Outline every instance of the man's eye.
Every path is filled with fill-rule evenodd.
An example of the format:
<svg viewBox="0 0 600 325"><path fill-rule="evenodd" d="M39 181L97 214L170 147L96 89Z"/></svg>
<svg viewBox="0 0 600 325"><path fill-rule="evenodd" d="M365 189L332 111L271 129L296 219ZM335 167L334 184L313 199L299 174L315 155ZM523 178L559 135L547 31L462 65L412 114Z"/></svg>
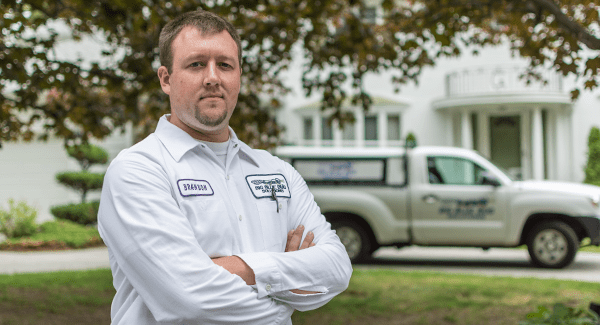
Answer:
<svg viewBox="0 0 600 325"><path fill-rule="evenodd" d="M223 63L219 63L220 66L224 68L231 68L232 66L230 64L222 62Z"/></svg>
<svg viewBox="0 0 600 325"><path fill-rule="evenodd" d="M205 65L201 62L195 62L191 64L190 63L190 67L200 67Z"/></svg>

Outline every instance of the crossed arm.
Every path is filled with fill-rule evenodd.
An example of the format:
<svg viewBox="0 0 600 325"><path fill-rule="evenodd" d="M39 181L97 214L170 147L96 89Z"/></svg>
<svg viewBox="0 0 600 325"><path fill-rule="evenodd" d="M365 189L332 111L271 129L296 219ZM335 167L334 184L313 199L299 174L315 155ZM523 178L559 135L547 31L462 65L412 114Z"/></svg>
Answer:
<svg viewBox="0 0 600 325"><path fill-rule="evenodd" d="M224 268L232 274L240 276L248 285L252 285L256 284L254 271L240 258L237 256L226 256L211 259L215 264ZM304 249L315 246L314 239L314 233L310 231L307 234L303 242L302 241L302 237L304 230L304 226L300 225L295 229L290 230L287 235L287 239L285 252L290 252ZM320 292L314 291L309 291L297 289L292 289L291 292L298 294L314 294Z"/></svg>

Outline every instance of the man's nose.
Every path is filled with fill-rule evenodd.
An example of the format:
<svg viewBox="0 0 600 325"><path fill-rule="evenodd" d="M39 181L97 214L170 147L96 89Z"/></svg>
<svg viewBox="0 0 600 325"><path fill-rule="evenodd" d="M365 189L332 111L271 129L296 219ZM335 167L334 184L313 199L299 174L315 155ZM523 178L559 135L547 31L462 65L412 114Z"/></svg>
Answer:
<svg viewBox="0 0 600 325"><path fill-rule="evenodd" d="M213 62L209 62L205 70L206 71L204 83L207 86L216 86L220 84L220 78L219 71L217 65Z"/></svg>

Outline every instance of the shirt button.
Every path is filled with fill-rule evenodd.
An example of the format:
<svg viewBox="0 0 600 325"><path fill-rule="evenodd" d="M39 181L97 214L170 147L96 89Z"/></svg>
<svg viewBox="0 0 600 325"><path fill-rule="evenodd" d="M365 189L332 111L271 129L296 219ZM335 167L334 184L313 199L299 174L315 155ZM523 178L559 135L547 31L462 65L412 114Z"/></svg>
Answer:
<svg viewBox="0 0 600 325"><path fill-rule="evenodd" d="M283 204L279 203L279 209L282 209L282 205Z"/></svg>
<svg viewBox="0 0 600 325"><path fill-rule="evenodd" d="M230 179L229 175L226 175L226 180L229 180Z"/></svg>
<svg viewBox="0 0 600 325"><path fill-rule="evenodd" d="M242 221L242 215L239 215L239 220Z"/></svg>
<svg viewBox="0 0 600 325"><path fill-rule="evenodd" d="M265 291L270 291L271 289L271 285L270 284L266 284L265 289L267 290Z"/></svg>
<svg viewBox="0 0 600 325"><path fill-rule="evenodd" d="M237 148L238 144L236 144L235 143L234 148Z"/></svg>

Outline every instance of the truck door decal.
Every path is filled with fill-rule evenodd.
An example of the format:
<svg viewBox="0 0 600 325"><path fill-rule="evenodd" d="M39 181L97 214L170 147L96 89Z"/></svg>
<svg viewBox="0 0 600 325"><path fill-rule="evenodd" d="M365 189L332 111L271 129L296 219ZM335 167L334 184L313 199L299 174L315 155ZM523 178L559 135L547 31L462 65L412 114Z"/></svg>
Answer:
<svg viewBox="0 0 600 325"><path fill-rule="evenodd" d="M467 200L455 199L445 199L441 201L442 205L439 210L439 213L446 215L448 219L458 220L459 219L482 220L486 219L487 216L494 213L494 207L489 205L489 200L485 197L480 199Z"/></svg>
<svg viewBox="0 0 600 325"><path fill-rule="evenodd" d="M298 159L293 161L293 165L308 183L313 182L328 182L332 183L339 182L353 183L368 182L374 182L385 183L385 160L381 159L372 159L366 158L364 159Z"/></svg>

